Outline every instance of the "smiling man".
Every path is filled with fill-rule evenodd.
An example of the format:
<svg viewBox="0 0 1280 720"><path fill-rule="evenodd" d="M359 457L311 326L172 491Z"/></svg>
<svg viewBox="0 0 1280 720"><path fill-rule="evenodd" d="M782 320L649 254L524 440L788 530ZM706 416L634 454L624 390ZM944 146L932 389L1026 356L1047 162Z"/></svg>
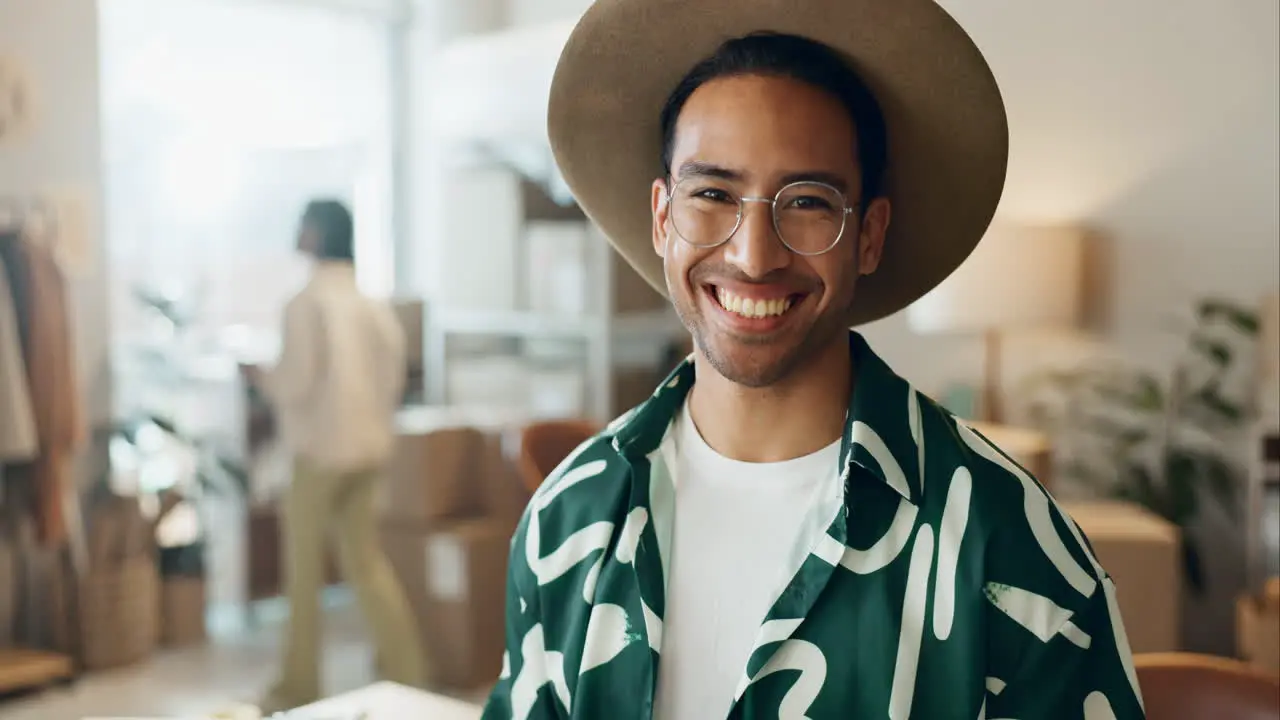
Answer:
<svg viewBox="0 0 1280 720"><path fill-rule="evenodd" d="M1003 102L988 67L966 34L930 0L741 0L695 4L680 0L597 0L566 44L552 89L549 129L555 156L582 206L638 271L668 295L694 340L695 351L648 400L578 449L535 494L513 539L507 601L507 659L484 717L703 720L715 718L1123 718L1144 716L1113 585L1075 524L1025 470L899 377L849 328L894 313L919 298L958 266L980 240L1000 198L1008 152Z"/></svg>

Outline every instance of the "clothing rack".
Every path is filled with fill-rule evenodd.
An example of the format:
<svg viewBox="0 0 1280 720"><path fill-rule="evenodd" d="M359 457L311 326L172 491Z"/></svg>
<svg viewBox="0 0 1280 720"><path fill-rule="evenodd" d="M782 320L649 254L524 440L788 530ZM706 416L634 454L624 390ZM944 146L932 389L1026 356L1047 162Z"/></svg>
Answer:
<svg viewBox="0 0 1280 720"><path fill-rule="evenodd" d="M40 687L73 679L76 673L75 664L70 655L58 652L11 647L0 649L0 693ZM24 242L41 244L56 241L58 225L56 209L43 198L0 195L0 243ZM78 610L76 597L87 554L79 507L79 496L73 485L60 498L60 510L67 529L66 547L70 549L70 568L64 560L56 560L53 573L66 573L68 585L64 606L71 644L75 645ZM4 461L0 458L0 506L4 505L8 492ZM25 547L20 541L13 545L15 550ZM28 590L27 606L32 595Z"/></svg>

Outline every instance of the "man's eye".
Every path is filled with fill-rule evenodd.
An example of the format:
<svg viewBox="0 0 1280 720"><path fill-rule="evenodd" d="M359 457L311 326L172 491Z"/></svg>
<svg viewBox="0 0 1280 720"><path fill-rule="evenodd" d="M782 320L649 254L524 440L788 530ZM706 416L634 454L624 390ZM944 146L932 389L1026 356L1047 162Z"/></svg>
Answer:
<svg viewBox="0 0 1280 720"><path fill-rule="evenodd" d="M716 202L731 202L732 198L726 191L716 188L705 188L697 191L692 195L696 198Z"/></svg>
<svg viewBox="0 0 1280 720"><path fill-rule="evenodd" d="M794 198L790 201L789 206L796 209L807 210L827 210L832 207L830 202L823 198L812 196L803 196Z"/></svg>

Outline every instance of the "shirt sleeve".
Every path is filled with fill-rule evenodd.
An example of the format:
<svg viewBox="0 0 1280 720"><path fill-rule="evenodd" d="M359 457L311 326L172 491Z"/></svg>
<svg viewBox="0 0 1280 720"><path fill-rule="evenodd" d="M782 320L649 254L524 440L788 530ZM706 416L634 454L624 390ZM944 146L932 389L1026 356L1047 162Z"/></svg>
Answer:
<svg viewBox="0 0 1280 720"><path fill-rule="evenodd" d="M1025 625L1013 627L1006 615L993 606L993 635L1004 647L993 649L992 658L1004 658L1006 662L996 662L986 683L985 719L1016 718L1020 720L1138 720L1146 718L1128 643L1115 599L1115 587L1111 578L1103 575L1091 596L1082 600L1075 612L1047 604L1049 599L1019 592L1009 587L988 588L988 596L1006 591L1014 596L1003 601L1006 605L1022 607Z"/></svg>
<svg viewBox="0 0 1280 720"><path fill-rule="evenodd" d="M263 386L266 393L276 405L284 407L295 407L312 394L322 359L318 354L324 351L320 343L322 330L319 326L318 313L296 297L286 305L284 314L281 355L276 365L265 374Z"/></svg>
<svg viewBox="0 0 1280 720"><path fill-rule="evenodd" d="M527 510L513 538L509 559L505 608L505 641L506 645L500 677L486 704L481 720L549 720L560 717L557 703L550 694L548 667L546 661L546 646L537 592L537 582L526 561L525 540L529 531L529 513L536 512L531 505Z"/></svg>

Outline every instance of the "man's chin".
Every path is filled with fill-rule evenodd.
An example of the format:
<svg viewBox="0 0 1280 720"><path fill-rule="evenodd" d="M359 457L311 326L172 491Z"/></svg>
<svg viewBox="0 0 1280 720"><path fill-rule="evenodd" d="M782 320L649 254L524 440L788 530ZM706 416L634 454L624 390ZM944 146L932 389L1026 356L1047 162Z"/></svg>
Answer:
<svg viewBox="0 0 1280 720"><path fill-rule="evenodd" d="M702 355L721 377L735 384L751 388L769 387L786 378L795 367L796 348L792 347L782 351L775 347L767 347L764 342L751 347L751 343L742 344L732 341L738 347L725 347L722 338L707 344Z"/></svg>

